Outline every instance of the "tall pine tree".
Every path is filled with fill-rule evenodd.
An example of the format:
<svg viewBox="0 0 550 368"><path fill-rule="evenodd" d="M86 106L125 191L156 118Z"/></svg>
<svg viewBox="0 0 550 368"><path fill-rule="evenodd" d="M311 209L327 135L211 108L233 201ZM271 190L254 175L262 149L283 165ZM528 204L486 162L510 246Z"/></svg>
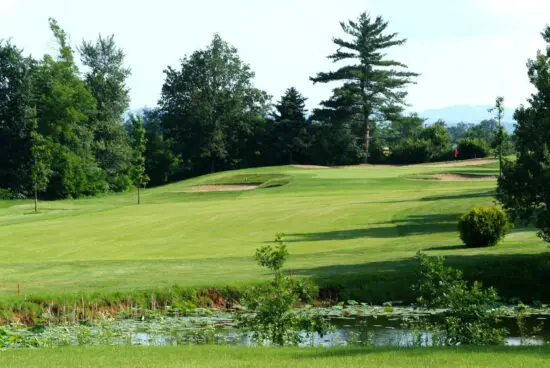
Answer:
<svg viewBox="0 0 550 368"><path fill-rule="evenodd" d="M374 19L367 13L362 13L356 21L341 22L341 26L347 38L334 38L333 42L338 48L334 54L327 56L334 62L349 62L335 71L319 73L311 79L314 83L342 82L342 85L334 90L334 96L321 104L326 109L339 111L338 116L356 126L354 130L362 133L365 150L365 161L369 160L371 138L378 122L389 120L401 112L407 95L405 88L418 74L407 71L407 67L403 63L386 58L386 50L392 47L403 45L407 40L399 39L397 33L385 33L389 23L379 16Z"/></svg>
<svg viewBox="0 0 550 368"><path fill-rule="evenodd" d="M306 98L298 92L296 88L290 87L282 97L280 102L275 105L274 133L276 137L276 147L279 153L288 164L292 164L294 160L297 156L304 155L310 144L309 141L308 122L306 118L307 111L305 107Z"/></svg>

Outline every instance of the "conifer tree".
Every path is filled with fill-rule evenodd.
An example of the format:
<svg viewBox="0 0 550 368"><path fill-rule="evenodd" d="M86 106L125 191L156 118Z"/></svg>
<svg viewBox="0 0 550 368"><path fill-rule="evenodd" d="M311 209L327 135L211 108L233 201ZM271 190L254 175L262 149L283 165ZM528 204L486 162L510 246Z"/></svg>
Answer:
<svg viewBox="0 0 550 368"><path fill-rule="evenodd" d="M334 89L334 97L322 103L323 108L340 111L343 118L360 127L360 131L364 134L365 160L369 159L369 144L376 126L377 122L389 120L401 112L407 95L405 88L418 74L408 71L406 64L386 58L385 52L391 47L404 45L407 40L398 38L398 33L387 33L388 22L379 16L374 19L367 13L362 13L357 20L350 20L340 24L347 37L332 39L337 48L335 53L327 57L334 62L349 62L335 71L318 73L316 77L310 79L315 83L342 82L341 86Z"/></svg>
<svg viewBox="0 0 550 368"><path fill-rule="evenodd" d="M306 98L298 92L296 88L290 87L282 97L280 102L275 106L276 110L275 117L275 133L277 141L277 149L282 156L287 158L287 163L292 164L296 154L301 154L305 152L309 145L308 128L306 116L307 111L305 107Z"/></svg>

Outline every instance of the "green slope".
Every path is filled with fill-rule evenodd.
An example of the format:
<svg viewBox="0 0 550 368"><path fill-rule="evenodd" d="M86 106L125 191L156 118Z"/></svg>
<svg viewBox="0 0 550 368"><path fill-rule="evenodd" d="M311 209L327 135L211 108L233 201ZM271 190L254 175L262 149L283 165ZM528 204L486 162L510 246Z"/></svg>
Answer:
<svg viewBox="0 0 550 368"><path fill-rule="evenodd" d="M456 256L455 262L485 262L509 255L534 255L545 252L548 247L530 231L517 231L509 235L500 247L489 249L463 249L456 233L456 217L470 207L491 204L496 181L471 181L449 182L433 180L412 180L433 173L465 173L477 175L496 175L496 164L442 168L438 166L321 168L272 167L215 174L145 191L141 206L136 206L134 192L95 198L41 203L41 214L32 214L32 203L25 201L0 202L0 296L14 295L18 282L23 293L51 294L100 291L104 292L154 289L176 284L186 286L233 285L251 282L261 278L260 270L254 263L252 255L258 246L272 240L276 232L286 232L291 256L289 265L297 275L312 275L327 284L368 277L373 282L380 278L392 278L398 283L400 269L410 270L410 261L418 250L426 250L433 254ZM204 193L188 192L193 185L209 183L235 183L235 175L263 176L262 180L288 178L289 183L283 186L249 191Z"/></svg>

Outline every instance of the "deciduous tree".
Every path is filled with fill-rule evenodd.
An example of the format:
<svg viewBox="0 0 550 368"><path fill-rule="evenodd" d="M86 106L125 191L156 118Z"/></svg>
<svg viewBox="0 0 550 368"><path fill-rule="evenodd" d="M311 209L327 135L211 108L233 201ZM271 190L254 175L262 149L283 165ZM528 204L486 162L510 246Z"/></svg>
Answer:
<svg viewBox="0 0 550 368"><path fill-rule="evenodd" d="M129 125L131 144L133 149L131 167L131 177L133 182L137 189L137 204L141 205L140 189L148 183L149 179L146 173L145 164L146 138L141 116L131 116Z"/></svg>
<svg viewBox="0 0 550 368"><path fill-rule="evenodd" d="M550 25L541 33L547 45L546 50L538 52L536 58L528 61L528 76L531 84L535 87L535 91L528 100L529 106L522 106L516 110L514 118L517 122L515 134L516 138L517 162L504 162L502 176L499 180L497 197L515 220L534 220L540 230L539 236L550 243L550 108Z"/></svg>
<svg viewBox="0 0 550 368"><path fill-rule="evenodd" d="M251 136L252 126L267 115L268 97L265 93L254 87L252 83L254 75L249 66L240 59L236 49L223 40L219 35L215 35L211 43L206 49L197 51L182 60L179 70L169 67L165 70L166 78L159 103L164 127L173 139L175 153L180 159L180 177L237 166L243 157L242 150Z"/></svg>
<svg viewBox="0 0 550 368"><path fill-rule="evenodd" d="M130 69L124 65L125 53L115 44L114 36L104 37L100 36L95 42L84 41L79 49L82 62L87 68L84 77L87 86L96 101L97 108L90 119L94 137L93 151L99 167L104 171L110 190L119 191L127 189L132 184L129 176L131 153L126 132L123 125L123 115L129 106L129 89L125 83L130 74Z"/></svg>

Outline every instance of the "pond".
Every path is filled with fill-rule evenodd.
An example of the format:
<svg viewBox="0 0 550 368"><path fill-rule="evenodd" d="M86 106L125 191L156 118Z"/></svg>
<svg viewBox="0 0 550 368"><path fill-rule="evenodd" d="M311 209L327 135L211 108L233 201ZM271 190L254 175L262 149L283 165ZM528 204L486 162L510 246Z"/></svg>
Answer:
<svg viewBox="0 0 550 368"><path fill-rule="evenodd" d="M180 316L144 315L130 319L109 319L74 325L50 325L27 328L20 326L0 327L0 348L36 346L43 347L78 345L142 345L155 346L201 344L254 345L249 333L238 330L234 314L208 311L201 311L189 316ZM349 307L319 308L314 310L329 319L333 328L330 333L322 337L317 335L306 338L305 332L303 346L321 346L325 347L355 345L398 346L431 346L431 336L429 332L410 327L410 321L420 319L435 322L440 318L440 310L420 311L409 308L396 308L364 306ZM497 325L506 328L510 333L506 340L506 345L540 345L550 340L550 323L545 323L550 314L550 310L534 310L526 314L525 324L528 331L537 326L542 327L535 335L529 338L521 337L516 318L512 317L512 309L502 309L502 316Z"/></svg>

